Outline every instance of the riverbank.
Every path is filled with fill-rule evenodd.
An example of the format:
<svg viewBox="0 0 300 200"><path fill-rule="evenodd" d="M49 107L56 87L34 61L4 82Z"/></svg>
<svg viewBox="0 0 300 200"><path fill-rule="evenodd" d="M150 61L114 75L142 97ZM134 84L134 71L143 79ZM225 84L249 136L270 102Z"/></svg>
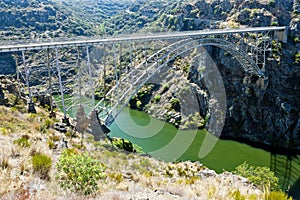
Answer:
<svg viewBox="0 0 300 200"><path fill-rule="evenodd" d="M262 149L271 153L282 155L286 155L295 156L300 155L300 148L295 148L279 147L273 145L260 142L247 139L248 138L236 137L226 135L222 136L221 134L220 139L225 140L229 140L234 141L252 146L252 147Z"/></svg>
<svg viewBox="0 0 300 200"><path fill-rule="evenodd" d="M55 121L48 121L48 113L37 107L37 114L31 114L23 113L13 109L0 106L1 126L0 144L1 160L1 169L0 178L1 184L0 195L1 199L108 199L202 199L207 199L212 197L215 199L231 199L234 195L255 196L259 199L265 194L257 188L245 178L226 172L219 174L207 168L198 162L192 162L168 163L144 156L123 151L113 146L108 142L104 141L100 142L94 142L92 135L86 135L82 145L78 133L73 133L73 137L69 137L65 134L53 129ZM105 168L105 180L98 181L99 189L91 196L86 196L68 191L67 192L59 187L57 176L57 169L56 165L60 158L61 154L66 148L66 143L69 150L72 149L80 154L84 152L99 160ZM32 161L32 157L38 154L45 155L51 159L51 168L46 179L35 171ZM50 126L47 128L43 127L46 123Z"/></svg>
<svg viewBox="0 0 300 200"><path fill-rule="evenodd" d="M62 116L60 112L56 112L56 118L50 118L48 110L36 104L36 114L27 113L26 104L22 99L18 99L12 92L17 91L13 80L5 81L9 83L10 87L1 86L5 106L0 106L0 180L1 184L0 191L0 198L5 200L16 199L110 199L183 199L231 199L241 195L246 198L263 199L273 193L269 191L261 191L246 179L228 172L218 174L214 171L209 169L199 162L192 162L188 161L176 163L160 161L156 159L134 153L126 152L117 148L107 141L95 142L92 135L85 134L83 141L79 133L61 124ZM78 156L87 154L101 164L104 176L96 184L98 189L91 195L87 196L78 191L65 190L59 186L64 177L58 177L58 167L62 154L67 151L75 152ZM44 159L38 162L34 161L39 157Z"/></svg>
<svg viewBox="0 0 300 200"><path fill-rule="evenodd" d="M279 177L280 185L284 191L288 191L292 195L300 199L300 195L297 188L300 187L299 179L300 169L300 159L299 154L287 155L282 151L277 154L270 151L264 150L258 146L254 147L249 145L242 141L241 143L227 138L218 140L216 144L208 155L200 159L198 154L205 138L207 134L204 130L193 130L187 131L179 130L172 125L150 116L144 112L125 108L120 114L110 128L112 136L119 137L127 139L140 146L151 155L158 159L169 161L174 161L174 155L179 160L184 161L189 160L198 161L221 174L224 170L231 171L239 165L246 162L254 166L264 166L270 168ZM183 152L179 156L175 153L179 151ZM168 145L170 148L163 148ZM172 148L172 142L175 144Z"/></svg>

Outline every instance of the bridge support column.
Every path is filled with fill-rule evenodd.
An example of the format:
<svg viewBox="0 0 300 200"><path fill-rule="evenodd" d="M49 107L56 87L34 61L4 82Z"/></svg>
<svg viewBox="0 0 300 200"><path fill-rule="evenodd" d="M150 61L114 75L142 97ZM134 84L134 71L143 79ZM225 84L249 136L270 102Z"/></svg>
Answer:
<svg viewBox="0 0 300 200"><path fill-rule="evenodd" d="M120 44L119 57L119 63L121 67L121 64L123 60L122 54L123 48L123 46L121 42Z"/></svg>
<svg viewBox="0 0 300 200"><path fill-rule="evenodd" d="M25 52L23 51L22 50L22 55L24 68L25 72L26 85L28 89L29 96L28 111L30 113L36 113L36 108L35 110L34 104L32 100L31 87L30 89L29 78L29 70L27 68L25 56Z"/></svg>
<svg viewBox="0 0 300 200"><path fill-rule="evenodd" d="M80 70L81 66L80 54L80 50L78 46L77 49L77 60L78 76L78 81L79 97L79 103L81 106L82 102L82 84L81 79L82 81L81 77L81 73L80 75L81 72L81 68Z"/></svg>
<svg viewBox="0 0 300 200"><path fill-rule="evenodd" d="M106 46L107 45L103 44L103 52L104 50L103 59L103 91L106 91L106 80L105 82L106 74L106 61L107 57L106 52L107 54L106 50L107 52L106 47Z"/></svg>
<svg viewBox="0 0 300 200"><path fill-rule="evenodd" d="M130 76L131 80L131 91L133 88L134 79L134 75L133 60L133 44L131 44L130 47L130 63L131 77Z"/></svg>
<svg viewBox="0 0 300 200"><path fill-rule="evenodd" d="M91 132L92 130L92 135L94 136L94 140L97 141L102 140L100 139L105 139L110 131L105 125L101 123L99 117L98 118L98 113L94 110L93 110L90 115L90 123L89 121Z"/></svg>
<svg viewBox="0 0 300 200"><path fill-rule="evenodd" d="M18 89L18 96L20 99L21 95L21 91L20 80L20 75L18 61L18 57L16 53L14 53L15 62L16 66L16 73L17 77Z"/></svg>
<svg viewBox="0 0 300 200"><path fill-rule="evenodd" d="M116 82L116 92L117 100L119 103L119 77L117 67L117 61L116 54L115 43L113 43L113 47L114 61L115 76Z"/></svg>
<svg viewBox="0 0 300 200"><path fill-rule="evenodd" d="M259 55L259 48L258 50L259 46L259 41L258 34L256 31L256 39L255 44L256 42L255 47L255 51L256 49L255 54L256 52L255 56L257 57L255 57L256 63L257 66L259 62L258 53Z"/></svg>
<svg viewBox="0 0 300 200"><path fill-rule="evenodd" d="M49 87L50 103L50 116L54 116L53 102L52 97L52 76L50 66L50 49L47 49L47 63L48 73L49 83Z"/></svg>
<svg viewBox="0 0 300 200"><path fill-rule="evenodd" d="M264 72L267 70L265 69L267 60L266 57L266 52L269 45L269 42L267 45L267 41L266 41L268 37L267 33L264 37L263 46L263 62L262 69L260 69Z"/></svg>
<svg viewBox="0 0 300 200"><path fill-rule="evenodd" d="M66 110L64 96L63 86L61 78L60 66L59 63L58 50L59 49L55 48L56 58L56 66L58 74L59 82L59 84L61 96L63 109L64 117L62 121L64 123L68 125L70 124L68 117L67 119Z"/></svg>
<svg viewBox="0 0 300 200"><path fill-rule="evenodd" d="M144 42L144 50L143 54L144 52L145 66L146 73L149 77L148 70L148 66L147 57L146 46L146 42Z"/></svg>
<svg viewBox="0 0 300 200"><path fill-rule="evenodd" d="M89 74L90 77L89 84L91 88L92 96L92 107L96 106L95 105L95 93L94 91L93 80L91 67L90 58L89 52L89 48L87 45L86 49L87 55L87 62Z"/></svg>

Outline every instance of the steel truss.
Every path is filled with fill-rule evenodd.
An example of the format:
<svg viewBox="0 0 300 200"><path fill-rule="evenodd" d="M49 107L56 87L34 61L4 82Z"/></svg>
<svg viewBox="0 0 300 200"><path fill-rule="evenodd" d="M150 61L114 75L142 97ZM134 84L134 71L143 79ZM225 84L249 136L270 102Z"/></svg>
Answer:
<svg viewBox="0 0 300 200"><path fill-rule="evenodd" d="M32 44L6 45L0 46L0 52L14 52L17 66L17 78L19 82L19 91L28 94L29 103L33 103L32 97L42 95L51 95L56 94L54 99L56 103L61 105L64 113L64 117L67 118L67 112L72 109L76 109L80 105L84 105L98 112L98 116L105 125L110 126L129 101L146 82L163 68L168 66L168 63L184 53L188 53L201 46L216 46L231 54L241 65L245 72L263 78L267 77L266 65L273 40L277 40L277 31L285 31L285 27L261 27L259 28L237 29L174 33L140 36L74 41L49 42ZM105 95L96 103L95 95L96 91ZM25 88L21 88L21 82L25 83ZM108 74L111 70L115 74ZM53 108L51 103L51 113ZM112 80L107 81L108 77Z"/></svg>

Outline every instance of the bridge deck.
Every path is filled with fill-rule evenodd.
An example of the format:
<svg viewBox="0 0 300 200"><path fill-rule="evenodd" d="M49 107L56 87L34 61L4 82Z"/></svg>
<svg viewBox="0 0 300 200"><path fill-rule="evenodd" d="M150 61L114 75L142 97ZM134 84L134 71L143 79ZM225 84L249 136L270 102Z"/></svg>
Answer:
<svg viewBox="0 0 300 200"><path fill-rule="evenodd" d="M101 44L120 43L124 42L145 41L163 40L180 39L205 36L227 34L259 32L270 31L285 31L287 27L276 27L270 26L272 27L259 27L232 29L219 29L209 30L193 31L177 32L159 33L143 35L131 35L116 37L107 38L91 39L87 38L83 39L81 38L70 41L66 39L59 41L43 41L27 42L27 44L23 44L27 41L20 41L21 44L0 44L0 52L13 52L27 50L38 50L52 48L72 47L77 46L85 46L97 44Z"/></svg>

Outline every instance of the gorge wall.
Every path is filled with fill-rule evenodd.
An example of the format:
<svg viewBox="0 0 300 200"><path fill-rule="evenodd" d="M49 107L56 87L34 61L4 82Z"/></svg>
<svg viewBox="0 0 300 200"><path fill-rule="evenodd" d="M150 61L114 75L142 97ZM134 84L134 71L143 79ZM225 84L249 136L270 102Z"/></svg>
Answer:
<svg viewBox="0 0 300 200"><path fill-rule="evenodd" d="M179 31L186 30L194 30L206 28L213 26L220 27L259 26L268 26L272 25L281 26L287 26L288 34L288 39L287 43L280 43L273 46L273 50L269 53L266 68L268 78L265 83L266 88L264 91L260 88L261 82L258 78L249 76L243 72L242 68L232 56L220 49L209 47L207 50L216 63L222 75L226 90L227 100L227 114L222 136L233 138L239 138L279 147L286 147L299 149L300 145L300 56L300 0L272 0L268 1L258 0L237 1L225 0L202 0L200 1L190 1L190 3L174 4L170 15L159 18L160 22L154 23L155 30L164 27ZM203 81L199 81L195 70L191 66L189 75L185 76L191 83L196 83L201 89L197 94L201 108L207 106L209 96L204 88ZM147 102L151 106L146 106L147 112L151 113L167 120L176 125L178 119L183 120L183 116L178 117L179 112L170 111L170 107L161 106L162 112L153 112L151 108L152 103ZM169 101L177 97L175 87L171 92L167 93ZM165 105L164 98L161 98L160 104ZM153 97L159 93L154 92ZM198 123L200 118L195 118ZM206 117L202 114L202 120ZM177 88L183 87L178 84ZM205 94L203 97L203 90Z"/></svg>

